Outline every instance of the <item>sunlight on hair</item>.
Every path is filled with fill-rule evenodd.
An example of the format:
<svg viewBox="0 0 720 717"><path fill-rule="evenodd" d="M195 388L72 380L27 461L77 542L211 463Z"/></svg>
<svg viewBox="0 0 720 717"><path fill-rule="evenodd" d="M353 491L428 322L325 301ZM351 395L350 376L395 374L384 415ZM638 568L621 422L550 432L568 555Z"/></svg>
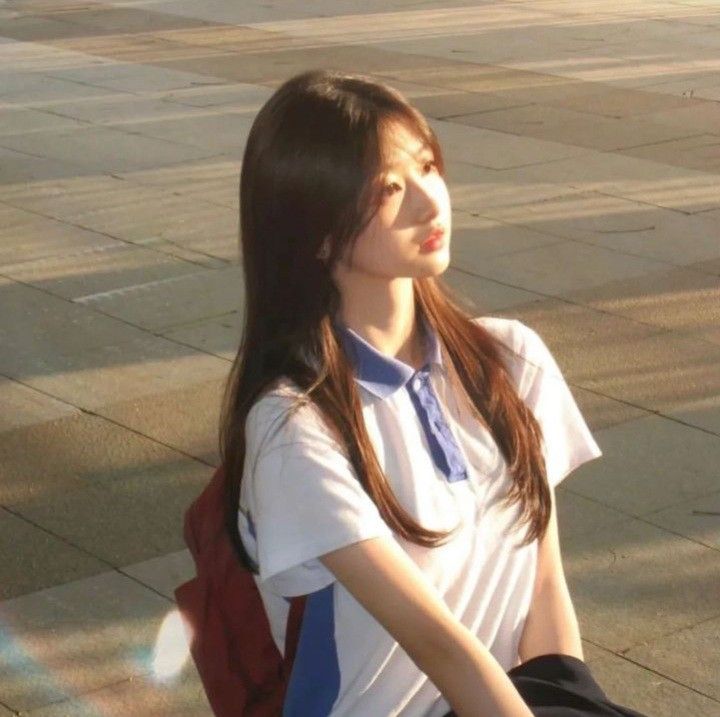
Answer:
<svg viewBox="0 0 720 717"><path fill-rule="evenodd" d="M152 659L152 672L155 680L161 682L172 680L180 673L190 654L189 645L189 634L180 613L177 609L167 614L163 620L156 639Z"/></svg>

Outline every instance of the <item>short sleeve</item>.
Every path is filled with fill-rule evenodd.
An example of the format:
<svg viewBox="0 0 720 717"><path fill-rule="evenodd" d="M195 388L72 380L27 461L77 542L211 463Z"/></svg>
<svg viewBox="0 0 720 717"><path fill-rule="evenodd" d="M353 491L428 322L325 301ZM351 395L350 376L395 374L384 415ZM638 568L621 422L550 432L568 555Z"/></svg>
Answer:
<svg viewBox="0 0 720 717"><path fill-rule="evenodd" d="M335 577L317 558L325 553L372 537L393 535L374 503L362 486L350 462L324 422L317 407L308 402L291 415L288 410L293 402L289 397L269 394L251 408L246 425L246 460L241 501L250 516L259 570L259 580L272 591L285 596L311 593L332 583Z"/></svg>
<svg viewBox="0 0 720 717"><path fill-rule="evenodd" d="M512 320L521 339L516 343L524 360L518 380L518 388L520 395L534 414L542 429L548 482L554 487L580 465L603 455L585 421L555 359L538 333L520 321Z"/></svg>

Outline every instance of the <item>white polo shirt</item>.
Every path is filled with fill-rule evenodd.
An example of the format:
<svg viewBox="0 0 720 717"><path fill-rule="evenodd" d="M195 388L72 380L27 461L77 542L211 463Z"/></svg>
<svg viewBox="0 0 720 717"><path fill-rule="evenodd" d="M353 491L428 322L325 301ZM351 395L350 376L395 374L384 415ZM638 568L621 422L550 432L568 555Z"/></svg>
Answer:
<svg viewBox="0 0 720 717"><path fill-rule="evenodd" d="M296 656L282 717L441 717L451 710L447 700L387 631L352 596L317 557L352 543L379 536L393 537L417 563L449 608L483 643L506 671L519 664L518 645L530 604L537 563L537 540L518 548L524 529L518 531L519 505L503 508L498 504L512 484L507 465L490 434L452 395L446 371L447 354L427 323L429 338L426 363L420 371L380 353L353 331L341 325L340 336L353 359L365 423L383 471L401 504L425 527L446 530L461 526L451 541L435 549L415 545L392 532L358 480L351 465L314 407L309 403L279 428L298 388L285 378L253 405L246 422L246 460L240 500L239 525L244 546L260 566L256 579L278 648L283 652L290 596L308 594ZM602 455L579 410L554 358L538 334L520 321L496 317L474 318L504 343L503 354L516 388L541 425L549 483L554 487L578 465Z"/></svg>

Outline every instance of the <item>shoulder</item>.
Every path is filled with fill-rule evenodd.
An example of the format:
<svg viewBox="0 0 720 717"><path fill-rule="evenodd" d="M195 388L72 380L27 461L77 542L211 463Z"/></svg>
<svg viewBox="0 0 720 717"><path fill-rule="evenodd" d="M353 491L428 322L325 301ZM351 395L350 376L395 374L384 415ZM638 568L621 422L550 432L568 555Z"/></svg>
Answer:
<svg viewBox="0 0 720 717"><path fill-rule="evenodd" d="M491 333L503 345L519 358L531 363L542 366L545 362L546 356L549 351L543 340L536 331L518 319L511 319L503 317L482 316L473 318L473 322L480 325Z"/></svg>
<svg viewBox="0 0 720 717"><path fill-rule="evenodd" d="M286 448L294 444L317 444L328 448L337 446L331 437L333 433L318 406L290 379L282 377L274 382L253 404L247 415L245 427L247 451L258 452L281 446Z"/></svg>

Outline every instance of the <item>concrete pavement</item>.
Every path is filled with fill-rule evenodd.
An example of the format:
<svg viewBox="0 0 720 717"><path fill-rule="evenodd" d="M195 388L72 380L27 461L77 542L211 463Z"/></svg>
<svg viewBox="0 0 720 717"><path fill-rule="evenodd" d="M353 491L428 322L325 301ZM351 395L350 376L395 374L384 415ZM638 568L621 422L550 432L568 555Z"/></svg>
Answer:
<svg viewBox="0 0 720 717"><path fill-rule="evenodd" d="M720 717L720 130L720 7L712 0L423 2L327 0L279 3L169 0L13 0L0 5L0 569L0 716L209 715L193 666L173 664L174 648L158 649L159 634L172 636L173 588L193 572L179 530L183 510L214 467L219 395L238 341L242 289L237 250L237 184L242 150L254 115L276 86L292 74L314 66L366 72L402 90L430 118L445 151L453 208L453 265L444 276L477 313L518 318L537 330L553 351L604 454L561 483L559 513L565 569L581 625L586 660L611 699L655 717Z"/></svg>

